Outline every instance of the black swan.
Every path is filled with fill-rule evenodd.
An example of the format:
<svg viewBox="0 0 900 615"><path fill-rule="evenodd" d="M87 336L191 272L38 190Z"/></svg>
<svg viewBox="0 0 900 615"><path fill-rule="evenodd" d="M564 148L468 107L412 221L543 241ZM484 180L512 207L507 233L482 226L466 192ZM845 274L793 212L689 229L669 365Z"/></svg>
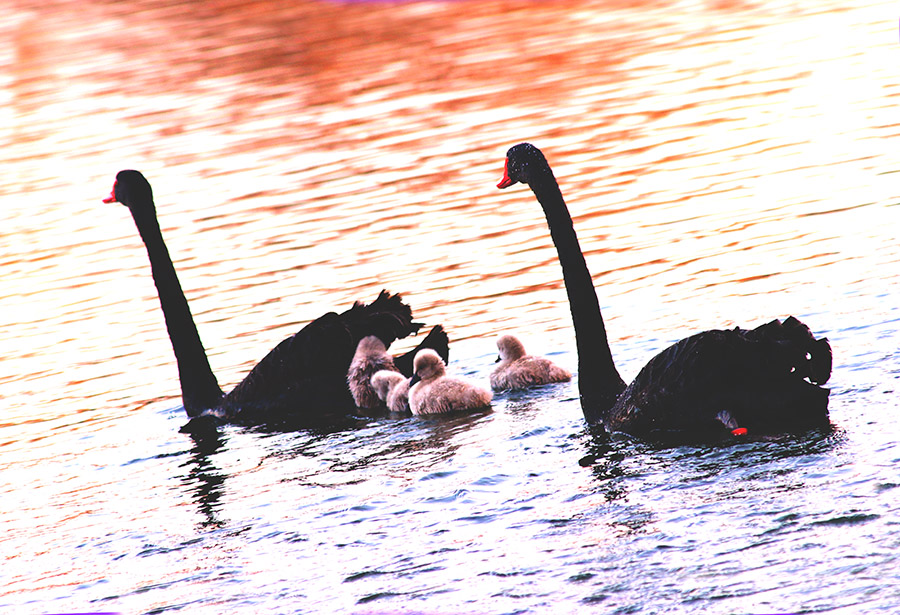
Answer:
<svg viewBox="0 0 900 615"><path fill-rule="evenodd" d="M347 372L358 343L364 336L375 335L388 347L395 340L415 333L423 325L412 321L411 309L397 296L384 291L368 306L358 302L341 314L330 312L314 320L270 351L230 393L223 394L212 370L160 230L150 184L139 171L125 170L117 174L112 193L103 202L118 202L128 207L147 250L167 328L177 362L184 406L189 417L211 416L232 423L296 426L327 424L352 412L355 407L347 385ZM438 324L417 348L395 359L396 367L411 377L414 354L422 348L435 348L446 360L449 340Z"/></svg>
<svg viewBox="0 0 900 615"><path fill-rule="evenodd" d="M669 433L716 434L726 429L735 434L785 432L828 426L828 389L821 387L830 377L832 365L831 348L826 338L815 340L808 327L792 316L783 321L775 320L754 329L710 330L687 337L654 356L627 388L614 364L592 279L588 270L569 213L556 180L541 150L524 142L508 150L504 175L497 188L506 188L520 181L529 185L543 209L561 265L575 331L578 359L578 383L584 417L591 424L599 423L607 429L644 437Z"/></svg>
<svg viewBox="0 0 900 615"><path fill-rule="evenodd" d="M571 381L571 373L567 370L556 365L544 357L528 355L521 341L513 335L507 334L498 338L497 345L499 353L497 366L490 375L491 388L495 391L518 390L545 384Z"/></svg>
<svg viewBox="0 0 900 615"><path fill-rule="evenodd" d="M438 354L430 349L424 349L416 354L414 361L414 374L410 380L409 397L409 406L413 415L426 415L489 409L492 398L492 393L463 379L447 376L444 362Z"/></svg>

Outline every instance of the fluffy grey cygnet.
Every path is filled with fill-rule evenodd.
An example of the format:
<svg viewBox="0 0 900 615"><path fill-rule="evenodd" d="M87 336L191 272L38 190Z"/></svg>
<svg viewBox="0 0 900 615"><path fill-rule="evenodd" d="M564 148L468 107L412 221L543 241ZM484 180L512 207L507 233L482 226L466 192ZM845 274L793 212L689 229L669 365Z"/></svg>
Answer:
<svg viewBox="0 0 900 615"><path fill-rule="evenodd" d="M414 374L410 382L409 403L412 414L417 415L433 414L484 409L488 408L492 399L492 392L460 379L447 376L444 362L437 353L429 349L423 349L416 354L414 361Z"/></svg>
<svg viewBox="0 0 900 615"><path fill-rule="evenodd" d="M388 353L385 345L377 336L368 336L361 339L348 369L347 380L351 394L357 407L364 409L372 409L384 406L383 400L378 395L372 384L372 376L377 372L383 370L397 372L392 356Z"/></svg>
<svg viewBox="0 0 900 615"><path fill-rule="evenodd" d="M523 345L519 339L512 335L503 335L497 341L499 352L499 364L492 373L490 377L491 388L496 391L525 389L529 387L551 383L566 382L571 380L571 373L567 370L556 365L546 358L527 355Z"/></svg>
<svg viewBox="0 0 900 615"><path fill-rule="evenodd" d="M409 412L409 383L410 379L397 372L386 370L380 370L373 375L371 379L372 386L378 396L387 406L390 411L401 413Z"/></svg>

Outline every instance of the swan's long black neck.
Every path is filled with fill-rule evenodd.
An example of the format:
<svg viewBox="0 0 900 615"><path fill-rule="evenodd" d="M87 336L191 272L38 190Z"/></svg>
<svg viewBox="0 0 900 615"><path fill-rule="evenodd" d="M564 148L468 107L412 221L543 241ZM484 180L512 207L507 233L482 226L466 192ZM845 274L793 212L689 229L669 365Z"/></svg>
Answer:
<svg viewBox="0 0 900 615"><path fill-rule="evenodd" d="M178 367L184 407L190 417L196 416L206 409L214 408L220 405L223 395L209 364L207 356L169 254L162 237L159 225L152 207L142 208L130 208L140 234L146 246L152 269L152 274L158 293Z"/></svg>
<svg viewBox="0 0 900 615"><path fill-rule="evenodd" d="M578 356L578 382L582 405L586 420L590 423L598 422L603 414L611 407L625 386L614 364L594 285L579 244L570 214L551 170L547 167L528 183L544 210L553 241L557 249L573 320Z"/></svg>

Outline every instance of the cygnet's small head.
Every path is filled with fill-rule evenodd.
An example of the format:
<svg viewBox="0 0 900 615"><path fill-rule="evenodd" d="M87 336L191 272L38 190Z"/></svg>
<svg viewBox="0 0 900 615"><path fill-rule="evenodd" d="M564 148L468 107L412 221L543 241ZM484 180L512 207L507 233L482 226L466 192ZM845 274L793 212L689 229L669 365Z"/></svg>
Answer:
<svg viewBox="0 0 900 615"><path fill-rule="evenodd" d="M152 189L148 181L138 170L123 170L118 173L112 190L109 196L103 199L104 203L118 202L130 208L141 207L153 209L153 202Z"/></svg>
<svg viewBox="0 0 900 615"><path fill-rule="evenodd" d="M362 338L359 342L356 351L356 355L375 356L379 356L386 353L387 349L384 343L377 337L372 335Z"/></svg>
<svg viewBox="0 0 900 615"><path fill-rule="evenodd" d="M509 149L507 153L503 177L496 187L501 189L506 188L518 182L529 184L542 175L549 174L552 178L552 172L542 152L536 147L529 143L521 143Z"/></svg>
<svg viewBox="0 0 900 615"><path fill-rule="evenodd" d="M415 356L413 365L414 373L409 386L412 386L421 380L429 380L443 376L446 372L444 363L440 356L433 349L422 349Z"/></svg>
<svg viewBox="0 0 900 615"><path fill-rule="evenodd" d="M497 341L497 345L499 352L499 361L514 361L526 355L524 347L520 341L514 335L502 335Z"/></svg>
<svg viewBox="0 0 900 615"><path fill-rule="evenodd" d="M387 370L381 370L372 375L371 382L373 388L381 401L387 401L387 397L394 386L406 379L403 375L398 372Z"/></svg>

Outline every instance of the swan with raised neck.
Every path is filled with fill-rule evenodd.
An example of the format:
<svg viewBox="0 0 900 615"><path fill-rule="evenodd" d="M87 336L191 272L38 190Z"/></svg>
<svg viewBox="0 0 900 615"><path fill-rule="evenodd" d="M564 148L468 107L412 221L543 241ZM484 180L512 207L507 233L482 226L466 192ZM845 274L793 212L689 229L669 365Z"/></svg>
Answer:
<svg viewBox="0 0 900 615"><path fill-rule="evenodd" d="M353 411L354 405L347 384L347 371L359 340L373 334L386 345L414 333L423 325L412 321L412 312L399 296L382 291L371 304L357 303L343 313L330 312L311 322L271 350L231 392L224 395L212 370L158 223L152 189L145 177L136 170L124 170L117 174L112 192L103 202L118 202L128 207L147 250L154 281L177 363L184 407L190 418L207 415L228 421L249 424L284 424L291 427L327 422ZM397 358L397 366L406 366L411 376L413 354L422 347L434 347L447 356L447 335L437 325L417 349Z"/></svg>
<svg viewBox="0 0 900 615"><path fill-rule="evenodd" d="M732 433L791 431L828 426L828 389L821 386L830 378L833 357L827 338L816 339L808 327L794 317L769 322L754 329L708 330L680 340L651 359L627 388L615 368L593 283L582 253L570 215L557 182L543 153L530 143L521 143L508 150L503 177L497 187L503 189L521 181L529 186L543 208L561 266L573 320L578 356L578 382L584 416L589 423L599 423L609 430L644 436L666 432L717 433L728 430Z"/></svg>
<svg viewBox="0 0 900 615"><path fill-rule="evenodd" d="M523 143L512 147L507 154L503 178L497 188L506 188L518 182L525 183L531 188L544 211L561 266L575 331L578 360L578 386L585 418L591 423L600 421L604 409L610 408L626 386L615 365L609 345L605 326L591 276L586 264L570 215L555 177L542 152L531 144Z"/></svg>

